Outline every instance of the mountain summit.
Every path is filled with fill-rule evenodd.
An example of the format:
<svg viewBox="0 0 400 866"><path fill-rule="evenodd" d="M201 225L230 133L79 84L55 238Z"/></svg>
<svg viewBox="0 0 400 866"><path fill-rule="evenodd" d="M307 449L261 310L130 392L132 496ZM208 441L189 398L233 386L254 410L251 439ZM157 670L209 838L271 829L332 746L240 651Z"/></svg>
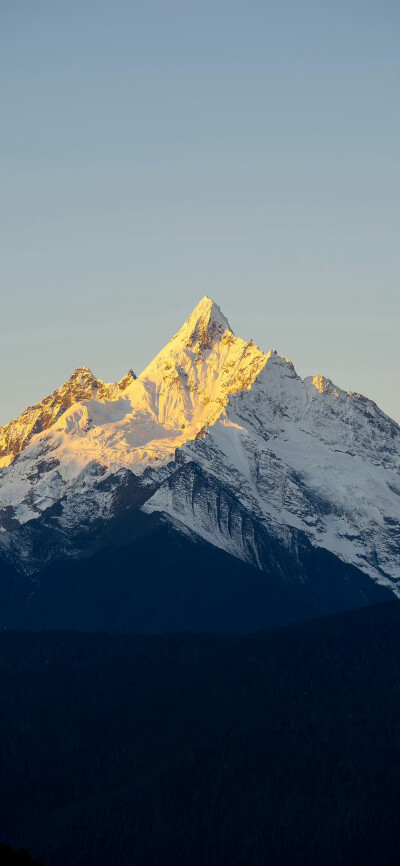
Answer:
<svg viewBox="0 0 400 866"><path fill-rule="evenodd" d="M76 559L105 544L129 539L135 525L150 527L160 518L178 536L207 546L265 573L277 556L273 573L308 575L312 566L304 564L304 549L314 562L315 551L322 550L397 593L400 534L400 428L371 401L361 395L343 391L322 376L298 377L292 363L275 351L266 352L234 335L218 305L205 296L175 335L138 377L131 371L118 383L102 383L85 367L79 367L63 386L0 430L0 555L19 572L36 574L60 555ZM272 557L271 538L282 552Z"/></svg>
<svg viewBox="0 0 400 866"><path fill-rule="evenodd" d="M197 354L211 348L220 339L226 331L233 334L228 321L221 311L220 307L206 295L199 303L171 342L181 345L193 350Z"/></svg>

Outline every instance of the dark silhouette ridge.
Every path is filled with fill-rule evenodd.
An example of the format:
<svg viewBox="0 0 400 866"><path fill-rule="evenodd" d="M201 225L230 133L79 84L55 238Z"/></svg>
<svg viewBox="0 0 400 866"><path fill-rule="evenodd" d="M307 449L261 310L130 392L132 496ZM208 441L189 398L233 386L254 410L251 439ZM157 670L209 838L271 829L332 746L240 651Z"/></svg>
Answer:
<svg viewBox="0 0 400 866"><path fill-rule="evenodd" d="M37 860L32 860L29 854L26 850L22 849L15 851L8 845L0 843L0 866L42 866Z"/></svg>

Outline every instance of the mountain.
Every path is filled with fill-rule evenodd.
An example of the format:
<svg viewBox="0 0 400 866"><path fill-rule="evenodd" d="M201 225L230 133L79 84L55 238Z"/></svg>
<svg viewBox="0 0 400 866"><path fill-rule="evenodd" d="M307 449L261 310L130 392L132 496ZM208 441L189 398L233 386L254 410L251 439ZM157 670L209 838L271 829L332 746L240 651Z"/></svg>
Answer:
<svg viewBox="0 0 400 866"><path fill-rule="evenodd" d="M62 387L0 430L0 567L3 625L159 630L190 627L242 630L357 606L400 592L398 554L400 543L400 427L360 393L345 392L320 375L300 379L291 362L273 350L265 354L258 347L235 336L219 307L205 296L170 342L137 378L131 371L119 383L105 384L80 367Z"/></svg>

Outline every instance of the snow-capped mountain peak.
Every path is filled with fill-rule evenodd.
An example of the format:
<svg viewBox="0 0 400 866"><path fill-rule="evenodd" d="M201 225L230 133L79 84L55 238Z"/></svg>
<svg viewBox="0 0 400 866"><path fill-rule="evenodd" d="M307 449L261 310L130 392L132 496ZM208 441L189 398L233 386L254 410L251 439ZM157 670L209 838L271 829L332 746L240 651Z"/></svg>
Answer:
<svg viewBox="0 0 400 866"><path fill-rule="evenodd" d="M175 336L171 339L171 345L185 347L198 354L212 348L216 342L220 340L225 332L233 333L228 321L222 312L219 306L206 295L196 307Z"/></svg>
<svg viewBox="0 0 400 866"><path fill-rule="evenodd" d="M211 519L207 499L198 498L191 485L199 476L197 470L167 489L168 478L188 463L197 465L222 490L230 492L244 510L281 537L284 526L305 533L314 545L326 548L381 581L395 581L399 575L396 552L400 542L400 428L369 399L342 390L322 376L299 377L290 361L273 350L267 353L235 336L218 305L205 296L175 335L138 377L131 371L119 382L107 384L95 378L87 367L79 367L61 388L0 430L1 463L0 492L0 538L9 537L8 529L36 519L59 501L71 527L79 520L79 502L85 505L85 522L95 519L98 510L107 512L112 498L99 483L128 470L146 486L150 472L152 480L144 510L168 513L169 519L238 555L258 558L253 544L249 546L242 532L239 548L227 509L225 526L218 495L215 506L217 525ZM185 488L185 508L179 498Z"/></svg>
<svg viewBox="0 0 400 866"><path fill-rule="evenodd" d="M27 408L22 415L0 428L0 466L8 466L21 451L25 449L33 437L51 428L71 406L94 398L112 400L118 399L123 391L137 378L131 369L118 383L106 383L96 378L87 366L79 366L71 375L62 386L36 404Z"/></svg>

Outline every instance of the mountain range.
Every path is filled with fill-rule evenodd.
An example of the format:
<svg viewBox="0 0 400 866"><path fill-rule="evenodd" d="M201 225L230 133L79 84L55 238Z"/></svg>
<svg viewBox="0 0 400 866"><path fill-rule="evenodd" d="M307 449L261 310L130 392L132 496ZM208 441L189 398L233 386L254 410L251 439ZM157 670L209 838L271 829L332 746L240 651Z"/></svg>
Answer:
<svg viewBox="0 0 400 866"><path fill-rule="evenodd" d="M319 374L301 380L290 361L273 350L265 353L252 343L235 336L219 306L205 296L174 337L137 378L131 369L118 383L103 383L85 367L78 368L61 388L0 429L0 626L22 628L74 628L152 632L195 629L238 632L349 609L400 595L398 554L400 543L400 427L373 402L360 394L344 391Z"/></svg>

